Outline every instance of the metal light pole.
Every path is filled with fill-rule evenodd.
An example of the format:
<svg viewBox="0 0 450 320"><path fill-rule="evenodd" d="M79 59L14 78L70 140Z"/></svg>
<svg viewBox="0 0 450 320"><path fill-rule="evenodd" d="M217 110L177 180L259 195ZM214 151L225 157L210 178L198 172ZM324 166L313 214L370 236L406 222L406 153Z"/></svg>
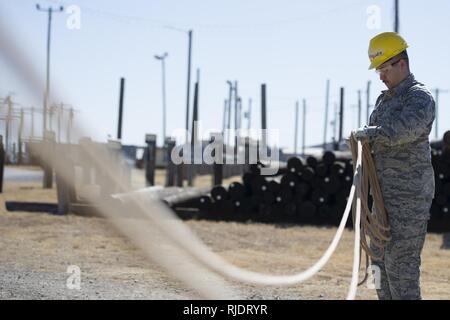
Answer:
<svg viewBox="0 0 450 320"><path fill-rule="evenodd" d="M190 89L190 82L191 64L192 42L192 36L193 32L192 30L188 30L187 32L189 40L188 45L188 67L187 84L187 88L186 111L186 126L185 143L187 144L188 143L189 135L189 111ZM183 170L183 166L179 165L178 167L177 165L177 185L180 186L182 185L183 177L184 175ZM181 32L186 33L186 30L184 30L168 26L165 26L165 28L175 30Z"/></svg>
<svg viewBox="0 0 450 320"><path fill-rule="evenodd" d="M46 74L47 72L46 79L46 90L44 95L43 116L43 138L47 127L47 111L48 103L50 92L50 51L51 35L51 31L52 13L54 12L59 13L57 12L61 12L65 9L61 6L57 9L54 9L51 7L44 9L38 4L36 4L36 9L39 11L48 12L48 21L47 44L47 63Z"/></svg>
<svg viewBox="0 0 450 320"><path fill-rule="evenodd" d="M165 80L165 58L169 57L167 52L165 52L162 56L154 55L155 59L160 60L162 65L162 94L163 114L163 142L165 141L166 137L166 99Z"/></svg>
<svg viewBox="0 0 450 320"><path fill-rule="evenodd" d="M190 82L191 64L192 42L192 37L193 31L191 30L186 31L186 30L168 26L163 27L169 29L176 30L176 31L185 33L187 32L189 40L188 45L188 67L187 84L187 88L186 111L186 121L185 126L186 124L185 143L187 144L189 140L189 111L190 89ZM177 185L182 187L184 173L183 172L183 165L179 165L177 168Z"/></svg>

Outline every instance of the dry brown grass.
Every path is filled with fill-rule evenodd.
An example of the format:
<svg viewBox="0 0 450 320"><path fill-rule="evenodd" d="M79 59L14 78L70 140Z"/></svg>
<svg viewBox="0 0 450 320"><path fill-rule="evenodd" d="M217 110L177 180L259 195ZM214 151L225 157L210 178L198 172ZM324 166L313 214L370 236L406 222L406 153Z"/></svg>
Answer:
<svg viewBox="0 0 450 320"><path fill-rule="evenodd" d="M53 216L48 214L19 212L0 213L0 266L2 270L0 282L8 276L8 270L24 270L64 277L68 265L75 264L80 266L85 285L85 295L74 296L67 290L56 290L54 285L46 287L39 297L74 298L96 298L100 297L125 298L130 297L130 291L136 291L139 284L140 298L170 298L181 299L196 296L193 292L178 281L170 277L154 262L150 262L126 239L116 233L106 219L93 217L89 218L71 215L63 216ZM313 264L321 255L329 244L336 230L332 228L270 225L271 224L196 221L186 222L212 249L236 265L253 270L273 274L290 274L301 271ZM350 280L353 255L353 233L347 229L337 250L326 267L312 279L294 287L260 287L232 282L233 287L246 299L345 299ZM450 299L450 253L447 235L428 233L422 257L422 290L424 299ZM42 190L40 183L6 183L4 196L7 201L33 201L56 202L55 190ZM2 297L7 292L16 298L37 297L32 294L36 289L32 284L33 278L27 278L29 290L24 293L13 286L2 286ZM362 286L358 289L357 299L376 299L375 291ZM95 292L90 292L90 287L96 286Z"/></svg>

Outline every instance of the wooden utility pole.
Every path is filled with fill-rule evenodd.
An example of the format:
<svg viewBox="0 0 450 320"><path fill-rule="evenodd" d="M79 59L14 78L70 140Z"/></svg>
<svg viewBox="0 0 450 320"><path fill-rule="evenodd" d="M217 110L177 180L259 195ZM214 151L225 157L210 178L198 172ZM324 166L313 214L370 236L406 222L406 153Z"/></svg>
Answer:
<svg viewBox="0 0 450 320"><path fill-rule="evenodd" d="M399 31L399 0L394 0L394 7L395 12L394 14L395 18L394 23L394 30L397 34Z"/></svg>
<svg viewBox="0 0 450 320"><path fill-rule="evenodd" d="M31 137L34 138L34 107L31 107Z"/></svg>
<svg viewBox="0 0 450 320"><path fill-rule="evenodd" d="M48 129L49 131L53 131L53 127L52 125L53 121L54 107L52 104L48 109Z"/></svg>
<svg viewBox="0 0 450 320"><path fill-rule="evenodd" d="M335 101L334 104L334 113L333 130L333 141L334 145L333 149L336 150L338 150L338 143L336 138L337 134L337 130L338 114L338 105Z"/></svg>
<svg viewBox="0 0 450 320"><path fill-rule="evenodd" d="M223 135L221 136L217 133L211 133L210 142L211 143L215 143L216 147L213 152L214 152L213 156L215 160L214 159L213 170L213 187L217 185L222 185L223 179L223 145L224 147L223 139ZM218 153L216 155L216 151L217 149Z"/></svg>
<svg viewBox="0 0 450 320"><path fill-rule="evenodd" d="M266 84L262 84L261 87L261 128L263 132L262 133L262 146L267 147L266 134L267 125L266 118L267 120L266 109Z"/></svg>
<svg viewBox="0 0 450 320"><path fill-rule="evenodd" d="M435 139L438 139L438 120L439 112L438 108L439 104L439 88L436 88L435 91Z"/></svg>
<svg viewBox="0 0 450 320"><path fill-rule="evenodd" d="M58 143L61 143L61 119L64 108L63 110L63 106L62 102L58 110L57 127L57 138Z"/></svg>
<svg viewBox="0 0 450 320"><path fill-rule="evenodd" d="M175 184L175 179L176 173L175 166L171 158L172 151L175 147L176 141L170 137L166 137L165 145L166 147L166 181L165 186L174 186Z"/></svg>
<svg viewBox="0 0 450 320"><path fill-rule="evenodd" d="M358 90L358 128L361 127L361 109L362 105L361 98L361 90Z"/></svg>
<svg viewBox="0 0 450 320"><path fill-rule="evenodd" d="M329 100L329 91L330 81L331 80L327 79L326 87L326 91L325 108L325 115L324 130L323 149L326 149L327 129L328 127L328 118Z"/></svg>
<svg viewBox="0 0 450 320"><path fill-rule="evenodd" d="M305 153L305 149L306 133L306 99L303 99L303 115L302 138L302 154L304 157Z"/></svg>
<svg viewBox="0 0 450 320"><path fill-rule="evenodd" d="M68 123L66 131L66 135L67 143L70 144L71 142L71 132L73 123L74 113L73 107L72 109L71 107L69 111Z"/></svg>
<svg viewBox="0 0 450 320"><path fill-rule="evenodd" d="M55 135L53 131L46 130L44 135L43 146L46 149L44 154L45 158L42 165L44 170L43 184L43 188L47 188L51 189L53 184L53 169L54 163L53 163L55 148Z"/></svg>
<svg viewBox="0 0 450 320"><path fill-rule="evenodd" d="M343 128L344 110L344 89L342 86L340 89L340 104L339 123L339 135L338 142L339 144L342 140L343 134Z"/></svg>
<svg viewBox="0 0 450 320"><path fill-rule="evenodd" d="M188 143L189 129L189 116L190 110L189 112L190 98L190 89L191 69L191 63L192 43L192 30L189 30L188 33L189 42L188 43L188 64L187 85L187 90L186 111L186 139L185 143L187 144Z"/></svg>
<svg viewBox="0 0 450 320"><path fill-rule="evenodd" d="M299 106L299 102L297 99L295 107L295 128L294 145L294 155L298 154L297 153L297 149L298 143L297 144L298 133L298 120Z"/></svg>
<svg viewBox="0 0 450 320"><path fill-rule="evenodd" d="M0 134L0 193L4 192L3 191L3 180L4 174L5 156L5 152L3 144L3 138Z"/></svg>
<svg viewBox="0 0 450 320"><path fill-rule="evenodd" d="M9 145L10 145L9 141L10 129L12 118L12 101L10 96L9 95L6 99L7 107L7 115L5 121L5 155L6 163L8 163L9 155Z"/></svg>
<svg viewBox="0 0 450 320"><path fill-rule="evenodd" d="M235 146L234 147L234 154L236 160L238 153L238 106L239 101L238 92L238 83L239 82L235 81L234 86L234 117L234 142Z"/></svg>
<svg viewBox="0 0 450 320"><path fill-rule="evenodd" d="M242 129L242 100L240 96L238 99L238 113L237 111L238 117L238 124L237 126L238 130Z"/></svg>
<svg viewBox="0 0 450 320"><path fill-rule="evenodd" d="M228 102L226 98L224 101L223 113L222 126L222 135L224 136L226 128L227 111L227 108Z"/></svg>
<svg viewBox="0 0 450 320"><path fill-rule="evenodd" d="M446 93L450 92L447 90L443 90L439 88L435 88L435 128L435 138L436 140L439 139L438 133L438 129L439 111L439 94L442 93Z"/></svg>
<svg viewBox="0 0 450 320"><path fill-rule="evenodd" d="M367 114L366 122L367 126L369 124L370 110L370 88L371 82L370 79L367 83L366 96L366 116Z"/></svg>
<svg viewBox="0 0 450 320"><path fill-rule="evenodd" d="M233 85L231 81L227 81L228 86L229 84L229 89L228 108L228 116L227 125L228 133L226 139L226 144L230 144L231 142L230 132L231 126L231 122L232 104L232 95L234 90Z"/></svg>
<svg viewBox="0 0 450 320"><path fill-rule="evenodd" d="M123 139L122 138L122 123L123 107L124 89L125 83L125 79L122 77L120 80L120 86L119 105L118 125L117 138L119 140Z"/></svg>
<svg viewBox="0 0 450 320"><path fill-rule="evenodd" d="M248 121L247 123L248 135L250 134L251 124L251 114L252 104L252 100L253 99L249 98L249 105L247 113L247 121Z"/></svg>
<svg viewBox="0 0 450 320"><path fill-rule="evenodd" d="M193 186L193 180L195 176L195 149L198 142L198 101L199 87L199 83L197 82L195 83L194 92L193 115L192 120L191 145L190 149L191 151L191 163L189 166L190 170L188 170L188 186ZM200 143L201 145L201 138Z"/></svg>
<svg viewBox="0 0 450 320"><path fill-rule="evenodd" d="M235 134L237 133L238 125L238 119L239 115L238 108L239 99L238 94L238 83L239 82L235 81L234 86L234 90L235 94L234 99L234 110L235 114L234 124Z"/></svg>
<svg viewBox="0 0 450 320"><path fill-rule="evenodd" d="M22 144L23 130L24 116L24 112L22 108L20 111L20 118L18 134L18 164L21 164L23 159L22 158Z"/></svg>
<svg viewBox="0 0 450 320"><path fill-rule="evenodd" d="M43 137L47 129L47 111L50 94L50 53L51 33L52 15L55 11L55 13L63 12L63 8L61 5L59 8L55 9L51 7L47 8L41 8L38 3L35 8L39 11L47 12L48 14L47 42L47 56L46 79L46 88L44 96L43 115Z"/></svg>
<svg viewBox="0 0 450 320"><path fill-rule="evenodd" d="M163 120L162 118L163 124L162 122L163 129L162 134L164 143L166 136L166 101L165 74L165 60L168 56L168 52L165 52L162 56L155 55L154 58L161 61L162 69L162 108Z"/></svg>
<svg viewBox="0 0 450 320"><path fill-rule="evenodd" d="M145 160L145 168L146 186L154 186L155 184L155 179L156 157L156 142L157 136L154 134L146 134L145 139L146 145L147 143L147 148L145 154L146 155Z"/></svg>

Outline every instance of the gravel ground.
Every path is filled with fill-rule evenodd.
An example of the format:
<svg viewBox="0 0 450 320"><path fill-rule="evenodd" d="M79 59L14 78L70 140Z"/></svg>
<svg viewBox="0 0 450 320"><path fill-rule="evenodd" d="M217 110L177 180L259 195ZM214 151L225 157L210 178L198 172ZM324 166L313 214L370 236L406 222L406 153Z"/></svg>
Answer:
<svg viewBox="0 0 450 320"><path fill-rule="evenodd" d="M127 240L116 233L104 218L69 216L55 216L47 214L19 212L0 213L0 299L189 299L199 297L196 293L169 275L155 263L150 261ZM316 261L327 246L335 232L335 228L322 228L291 226L278 226L255 223L245 223L198 221L191 220L186 223L215 251L232 263L251 270L276 274L289 274L301 271ZM293 287L259 287L231 282L231 286L245 299L341 299L345 297L351 275L352 247L352 233L346 230L341 244L327 266L312 279ZM423 295L425 299L448 299L450 295L450 271L448 267L450 252L443 244L443 235L430 234L427 239L423 260ZM68 289L66 283L69 276L66 269L71 265L78 265L81 271L81 290ZM358 299L376 299L375 291L362 286L358 292Z"/></svg>
<svg viewBox="0 0 450 320"><path fill-rule="evenodd" d="M185 284L171 276L155 261L150 261L127 239L116 232L106 219L98 217L84 217L72 215L58 216L45 213L16 212L0 212L0 299L189 299L201 297ZM215 222L211 221L189 220L187 224L211 249L233 264L250 270L272 274L292 274L302 271L317 261L329 244L337 228L329 228L253 223ZM346 230L338 248L327 265L313 278L299 285L291 287L261 287L226 281L241 299L344 299L350 282L353 253L353 232ZM450 299L450 234L428 234L422 258L422 291L424 299ZM8 201L39 201L49 203L55 202L56 197L55 190L42 190L40 182L19 182L6 182L4 189L4 198ZM80 290L67 288L67 282L71 275L68 271L68 266L77 265L81 272ZM357 299L376 299L375 291L363 285L358 290Z"/></svg>

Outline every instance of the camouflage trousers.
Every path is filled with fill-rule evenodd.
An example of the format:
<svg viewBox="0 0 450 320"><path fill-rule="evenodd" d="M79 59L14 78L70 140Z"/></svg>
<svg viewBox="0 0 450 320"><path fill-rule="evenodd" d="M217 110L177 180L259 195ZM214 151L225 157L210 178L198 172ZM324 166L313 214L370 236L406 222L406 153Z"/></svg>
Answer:
<svg viewBox="0 0 450 320"><path fill-rule="evenodd" d="M391 213L389 219L391 231L391 239L385 249L383 261L372 261L372 265L375 265L374 276L378 273L380 277L377 289L377 295L380 300L421 300L420 283L420 279L421 252L424 244L427 228L428 220L424 219L407 219L393 216ZM373 251L377 252L377 247L372 247Z"/></svg>

